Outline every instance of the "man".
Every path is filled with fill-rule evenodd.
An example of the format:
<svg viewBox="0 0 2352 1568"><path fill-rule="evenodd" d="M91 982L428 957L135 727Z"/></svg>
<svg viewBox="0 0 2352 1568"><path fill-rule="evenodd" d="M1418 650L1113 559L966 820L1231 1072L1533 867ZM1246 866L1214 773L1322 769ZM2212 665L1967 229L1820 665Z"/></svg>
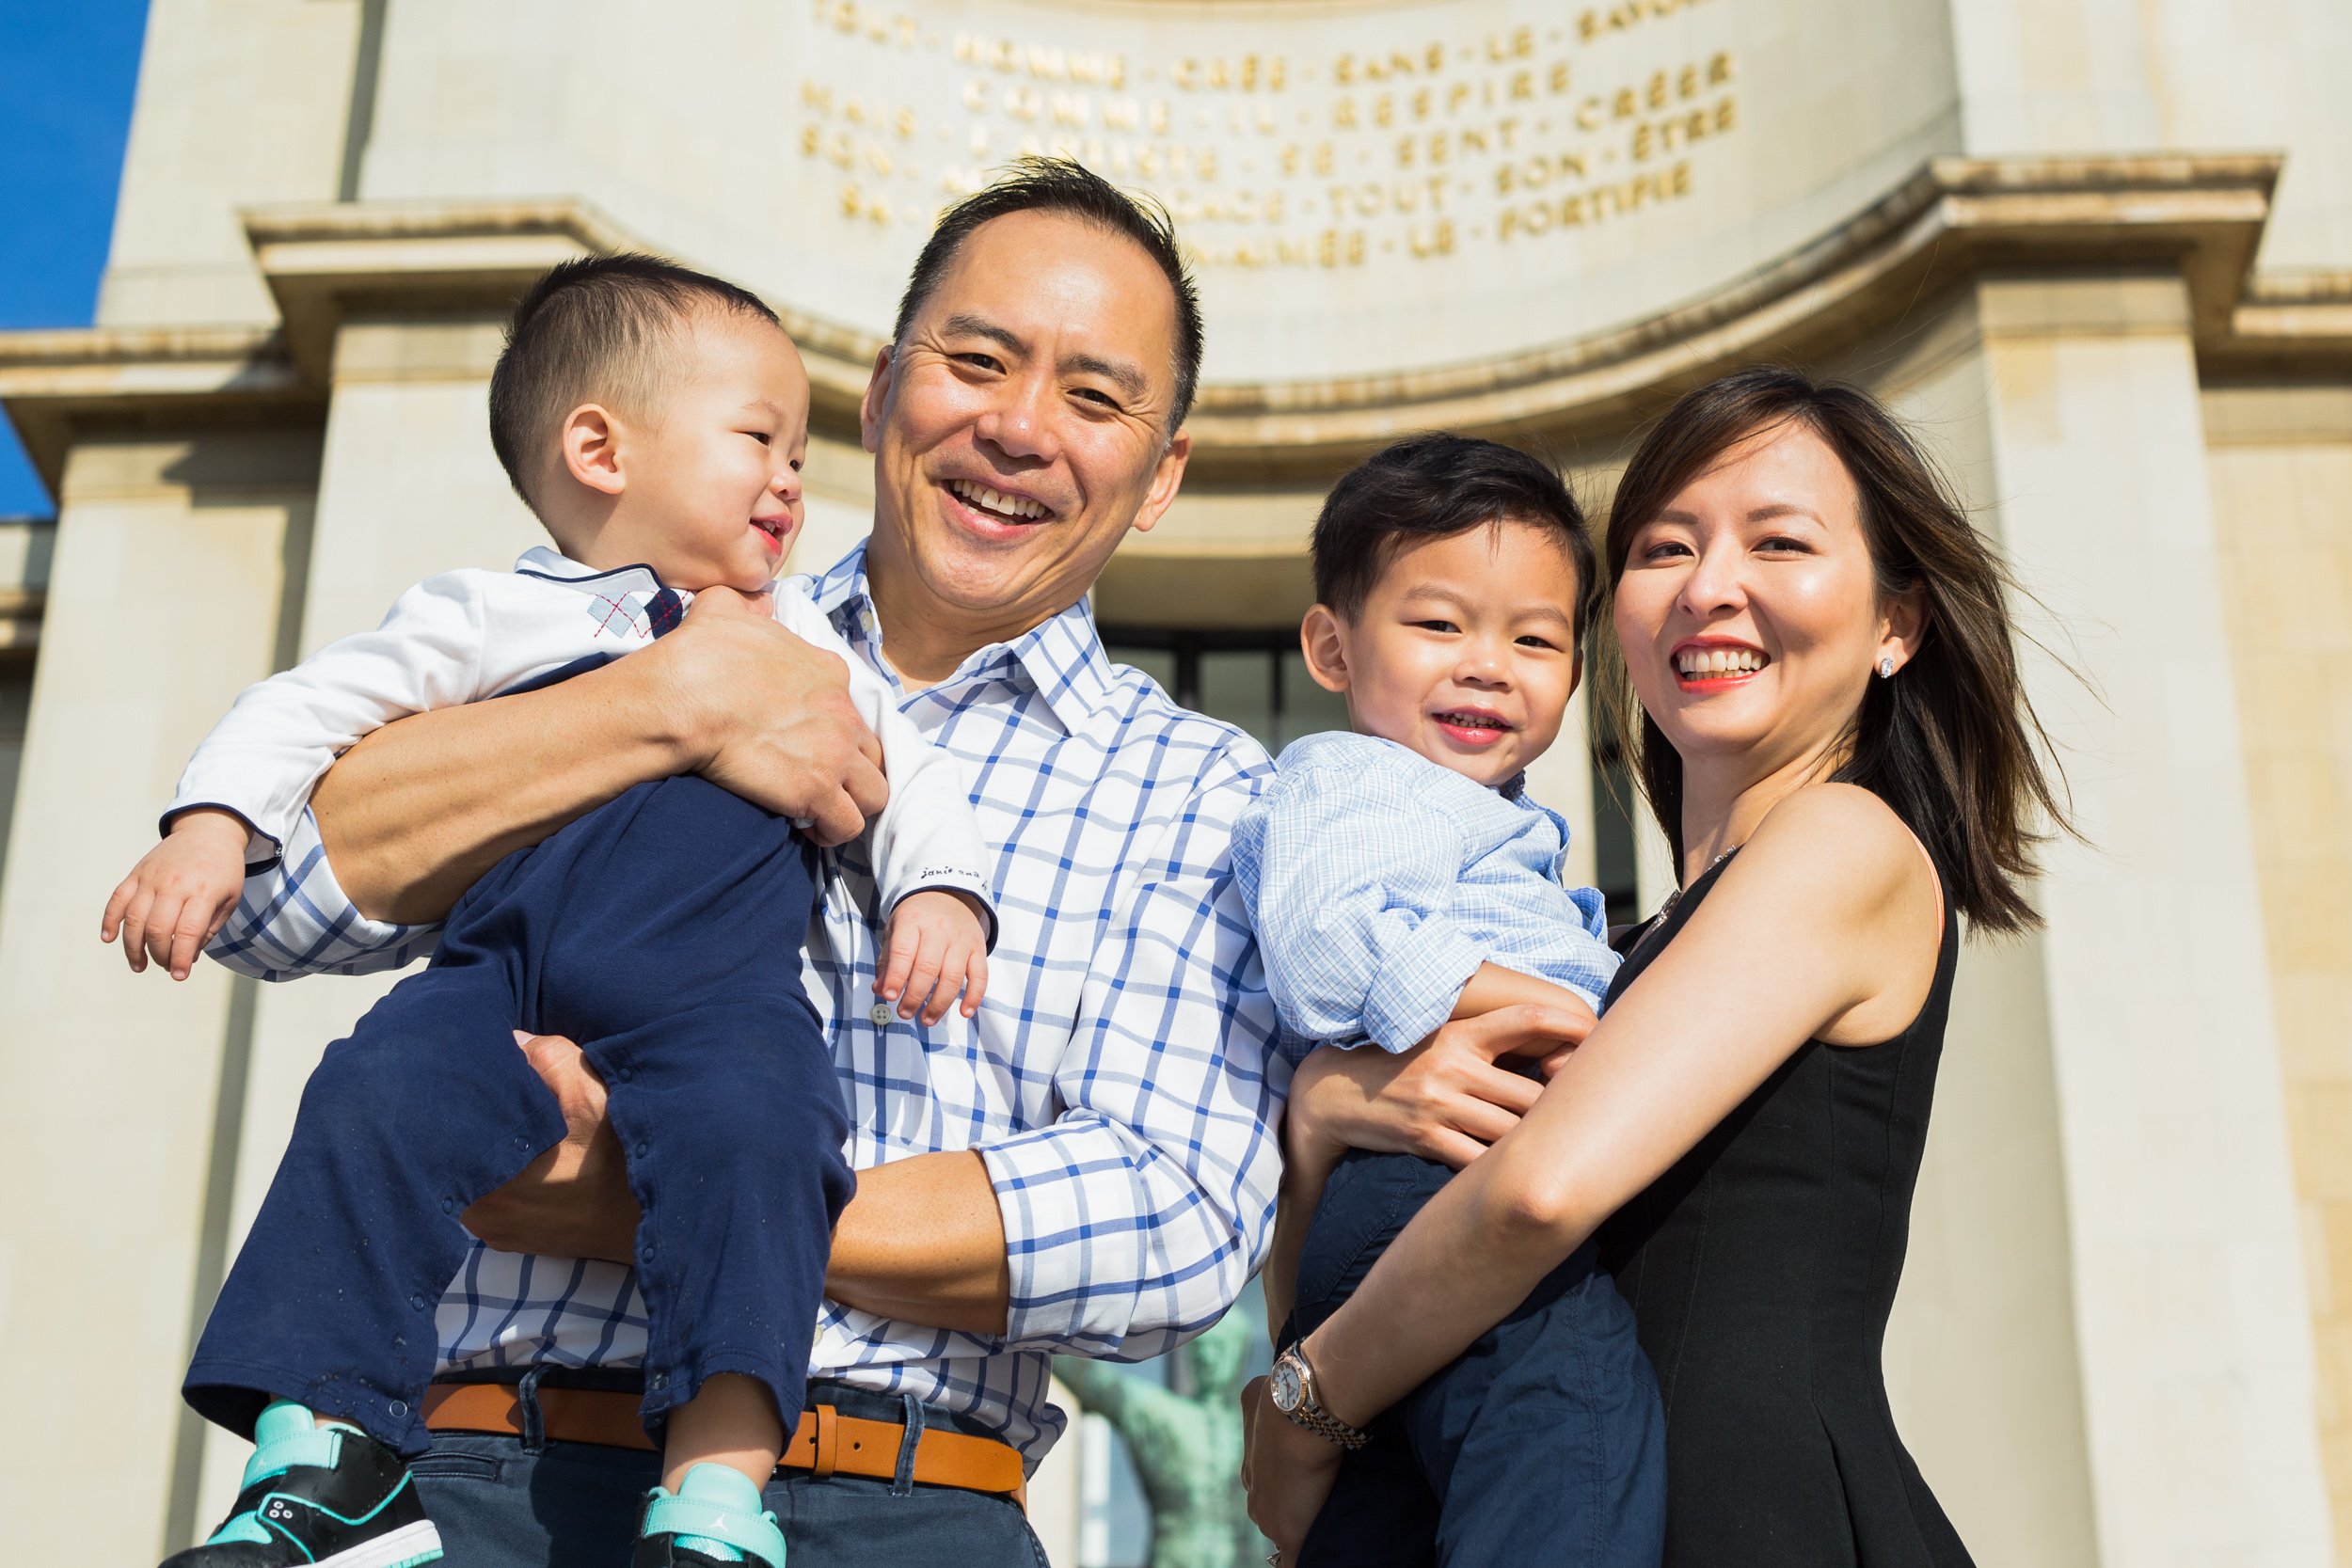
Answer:
<svg viewBox="0 0 2352 1568"><path fill-rule="evenodd" d="M1231 826L1269 768L1261 748L1109 666L1081 601L1126 530L1152 527L1181 483L1200 349L1197 302L1167 226L1075 165L1037 161L947 214L918 261L861 410L878 496L871 539L818 579L814 597L858 653L898 687L907 715L971 770L982 830L999 848L997 974L978 1020L917 1031L876 1003L871 874L854 845L836 852L808 972L848 1101L860 1188L836 1229L804 1438L767 1493L792 1549L827 1564L899 1564L951 1551L974 1566L1036 1560L1012 1492L1060 1427L1045 1398L1050 1353L1135 1358L1168 1349L1230 1306L1262 1253L1278 1179L1275 1024L1227 858ZM875 742L848 706L843 670L740 601L709 592L678 629L640 654L542 691L419 716L377 732L330 770L274 882L253 885L215 956L269 976L405 962L459 892L505 855L643 780L695 770L845 845L884 798ZM601 1088L568 1041L531 1043L575 1131L567 1145L465 1217L484 1238L435 1315L447 1379L427 1407L437 1448L415 1470L455 1560L477 1565L618 1562L656 1463L633 1425L644 1314L624 1267L638 1215L600 1115Z"/></svg>

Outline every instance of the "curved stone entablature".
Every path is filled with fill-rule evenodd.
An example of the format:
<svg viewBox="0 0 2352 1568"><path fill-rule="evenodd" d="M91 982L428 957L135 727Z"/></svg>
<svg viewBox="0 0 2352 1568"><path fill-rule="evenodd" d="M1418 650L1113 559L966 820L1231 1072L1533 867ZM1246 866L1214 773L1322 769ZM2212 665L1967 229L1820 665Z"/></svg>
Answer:
<svg viewBox="0 0 2352 1568"><path fill-rule="evenodd" d="M2275 155L2163 155L2111 159L1933 160L1814 239L1632 324L1470 361L1362 376L1204 385L1191 422L1198 479L1316 480L1395 434L1437 426L1558 438L1614 428L1705 376L1758 357L1813 361L1900 321L1943 287L1988 268L2142 264L2180 270L2190 283L2201 353L2221 369L2352 364L2352 274L2293 275L2252 281L2249 270L2280 166ZM648 243L579 200L548 199L494 204L334 203L248 211L243 222L281 317L279 329L0 333L0 387L37 462L48 472L77 414L120 416L156 403L276 405L325 393L339 326L353 315L496 311L542 269L565 257ZM853 442L855 410L882 335L772 299L804 350L816 389L818 424Z"/></svg>
<svg viewBox="0 0 2352 1568"><path fill-rule="evenodd" d="M2189 281L2201 353L2224 367L2352 361L2352 276L2313 275L2249 281L2280 165L2274 155L2166 155L2107 159L1932 160L1819 236L1630 325L1454 364L1358 376L1205 385L1191 420L1197 477L1324 478L1359 453L1403 432L1436 426L1560 437L1616 427L1695 380L1755 358L1817 359L1900 321L1943 287L1986 268L2143 264L2179 269ZM536 273L568 256L646 245L611 217L576 199L492 204L334 203L248 211L243 222L282 319L278 331L0 334L0 383L39 462L62 442L72 414L163 399L282 403L305 386L324 393L339 326L353 315L496 311ZM804 352L816 388L819 424L848 439L881 334L774 299Z"/></svg>

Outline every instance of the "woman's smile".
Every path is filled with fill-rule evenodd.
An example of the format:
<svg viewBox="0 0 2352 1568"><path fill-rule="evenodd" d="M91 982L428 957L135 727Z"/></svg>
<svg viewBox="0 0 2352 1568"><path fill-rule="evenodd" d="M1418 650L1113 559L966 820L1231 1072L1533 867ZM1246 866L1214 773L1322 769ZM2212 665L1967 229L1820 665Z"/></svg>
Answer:
<svg viewBox="0 0 2352 1568"><path fill-rule="evenodd" d="M1686 638L1676 644L1670 657L1682 691L1700 694L1732 689L1748 683L1772 661L1763 649L1739 640L1718 637Z"/></svg>

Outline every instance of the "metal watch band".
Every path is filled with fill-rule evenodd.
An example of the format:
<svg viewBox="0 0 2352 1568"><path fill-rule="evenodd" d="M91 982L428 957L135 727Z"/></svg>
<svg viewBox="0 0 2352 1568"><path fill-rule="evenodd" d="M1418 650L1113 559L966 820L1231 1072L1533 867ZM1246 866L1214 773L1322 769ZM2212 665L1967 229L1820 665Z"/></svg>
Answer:
<svg viewBox="0 0 2352 1568"><path fill-rule="evenodd" d="M1279 1358L1293 1361L1297 1366L1302 1398L1296 1408L1283 1412L1292 1421L1321 1437L1349 1450L1359 1449L1369 1442L1370 1433L1342 1420L1322 1407L1312 1367L1299 1348L1295 1345Z"/></svg>

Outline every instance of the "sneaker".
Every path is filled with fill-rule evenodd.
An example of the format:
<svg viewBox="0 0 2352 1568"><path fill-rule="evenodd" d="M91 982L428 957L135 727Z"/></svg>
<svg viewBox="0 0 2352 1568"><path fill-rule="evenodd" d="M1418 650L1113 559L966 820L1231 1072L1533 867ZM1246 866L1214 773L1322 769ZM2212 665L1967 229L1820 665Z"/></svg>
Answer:
<svg viewBox="0 0 2352 1568"><path fill-rule="evenodd" d="M630 1568L716 1568L729 1564L748 1564L757 1568L785 1568L785 1543L772 1513L762 1510L760 1489L740 1472L715 1463L691 1466L675 1495L658 1486L647 1497Z"/></svg>
<svg viewBox="0 0 2352 1568"><path fill-rule="evenodd" d="M309 1409L278 1401L263 1410L255 1431L256 1449L244 1472L243 1488L230 1517L207 1543L169 1557L162 1568L413 1568L441 1560L443 1553L437 1531L425 1513L406 1467L391 1449L357 1429L316 1425Z"/></svg>

